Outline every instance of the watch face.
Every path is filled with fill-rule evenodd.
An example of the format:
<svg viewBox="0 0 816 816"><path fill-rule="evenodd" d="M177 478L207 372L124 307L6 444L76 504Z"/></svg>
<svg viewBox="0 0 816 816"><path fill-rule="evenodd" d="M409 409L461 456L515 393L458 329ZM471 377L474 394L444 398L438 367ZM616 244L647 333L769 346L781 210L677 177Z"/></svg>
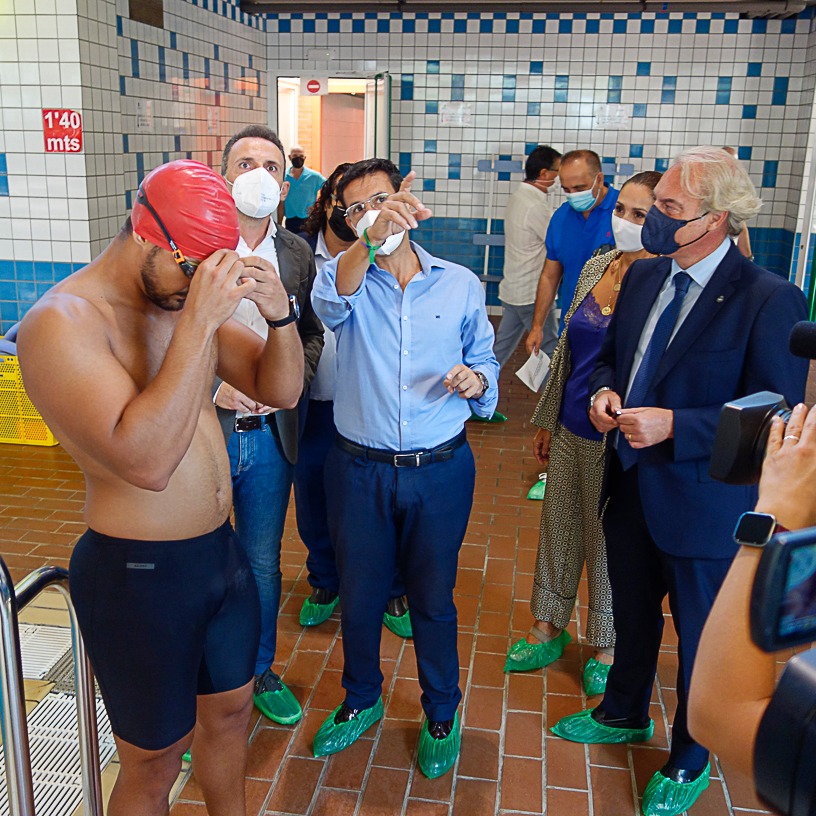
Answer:
<svg viewBox="0 0 816 816"><path fill-rule="evenodd" d="M290 305L290 312L297 320L300 316L300 308L299 303L295 295L289 295Z"/></svg>
<svg viewBox="0 0 816 816"><path fill-rule="evenodd" d="M773 516L766 514L749 512L742 515L737 525L734 535L735 540L739 543L751 545L763 545L770 539L775 527L776 521Z"/></svg>

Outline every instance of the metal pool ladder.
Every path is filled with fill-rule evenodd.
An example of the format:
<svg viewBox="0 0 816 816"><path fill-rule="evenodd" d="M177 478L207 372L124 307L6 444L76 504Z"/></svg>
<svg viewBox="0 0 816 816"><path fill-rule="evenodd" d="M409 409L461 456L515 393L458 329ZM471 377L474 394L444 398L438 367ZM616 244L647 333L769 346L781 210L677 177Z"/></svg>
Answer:
<svg viewBox="0 0 816 816"><path fill-rule="evenodd" d="M78 627L75 611L69 594L67 570L56 567L43 567L34 571L14 587L5 562L0 557L0 689L2 693L0 725L5 758L10 816L35 816L33 784L25 703L18 622L18 613L48 587L53 587L61 593L67 604L72 635L78 730L84 816L103 816L98 736L93 675Z"/></svg>

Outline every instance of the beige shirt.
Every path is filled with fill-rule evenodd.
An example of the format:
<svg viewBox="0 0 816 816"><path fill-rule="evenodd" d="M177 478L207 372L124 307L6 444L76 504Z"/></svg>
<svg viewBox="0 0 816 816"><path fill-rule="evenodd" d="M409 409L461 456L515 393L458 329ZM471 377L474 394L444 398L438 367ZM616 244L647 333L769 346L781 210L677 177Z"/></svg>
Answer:
<svg viewBox="0 0 816 816"><path fill-rule="evenodd" d="M504 276L499 285L499 299L508 305L521 306L535 303L537 286L546 257L545 237L553 211L548 194L531 184L522 182L511 196L504 215L505 245Z"/></svg>

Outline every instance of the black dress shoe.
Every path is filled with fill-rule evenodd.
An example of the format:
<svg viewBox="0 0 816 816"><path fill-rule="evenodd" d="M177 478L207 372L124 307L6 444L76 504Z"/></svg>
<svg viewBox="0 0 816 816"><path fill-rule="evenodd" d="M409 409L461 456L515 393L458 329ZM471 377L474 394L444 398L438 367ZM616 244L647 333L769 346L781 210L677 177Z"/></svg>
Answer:
<svg viewBox="0 0 816 816"><path fill-rule="evenodd" d="M698 779L701 775L709 769L708 765L701 769L693 771L666 764L660 771L663 776L677 783L682 784L693 782Z"/></svg>
<svg viewBox="0 0 816 816"><path fill-rule="evenodd" d="M432 738L438 740L446 739L450 734L453 729L454 724L454 720L449 720L447 721L434 721L428 722L428 730Z"/></svg>
<svg viewBox="0 0 816 816"><path fill-rule="evenodd" d="M600 707L596 707L591 713L591 717L597 722L612 728L623 728L640 730L648 727L650 723L649 717L644 719L638 718L614 718L604 712Z"/></svg>

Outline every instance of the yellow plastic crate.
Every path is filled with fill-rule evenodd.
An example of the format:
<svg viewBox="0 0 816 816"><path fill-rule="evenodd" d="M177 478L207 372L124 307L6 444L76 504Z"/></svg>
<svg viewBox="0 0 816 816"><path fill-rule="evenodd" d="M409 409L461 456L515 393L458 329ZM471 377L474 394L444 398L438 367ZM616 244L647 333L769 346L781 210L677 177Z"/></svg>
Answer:
<svg viewBox="0 0 816 816"><path fill-rule="evenodd" d="M58 443L27 395L24 388L17 357L12 355L0 355L0 443L12 443L45 446L54 446Z"/></svg>

